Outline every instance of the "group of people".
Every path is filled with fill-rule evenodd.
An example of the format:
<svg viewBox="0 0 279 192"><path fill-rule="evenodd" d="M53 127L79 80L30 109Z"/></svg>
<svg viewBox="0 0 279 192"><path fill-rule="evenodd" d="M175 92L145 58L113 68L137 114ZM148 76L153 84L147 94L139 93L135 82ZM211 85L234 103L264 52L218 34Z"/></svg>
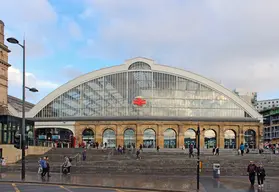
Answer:
<svg viewBox="0 0 279 192"><path fill-rule="evenodd" d="M263 188L264 184L264 182L266 174L265 170L262 163L259 163L258 167L253 161L250 161L250 163L247 168L247 172L249 176L249 180L251 184L251 186L254 186L255 182L255 178L257 175L258 184L259 188Z"/></svg>
<svg viewBox="0 0 279 192"><path fill-rule="evenodd" d="M40 173L42 178L46 176L47 173L47 177L50 177L50 167L49 160L48 156L46 156L44 157L39 159L38 164L39 162L39 166L38 173L39 175Z"/></svg>

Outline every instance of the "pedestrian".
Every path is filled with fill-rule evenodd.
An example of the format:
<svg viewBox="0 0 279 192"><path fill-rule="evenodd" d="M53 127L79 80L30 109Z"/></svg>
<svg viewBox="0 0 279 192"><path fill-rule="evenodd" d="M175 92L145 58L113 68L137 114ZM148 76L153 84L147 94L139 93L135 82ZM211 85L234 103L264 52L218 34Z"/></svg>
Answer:
<svg viewBox="0 0 279 192"><path fill-rule="evenodd" d="M158 144L157 148L157 152L159 152L160 148Z"/></svg>
<svg viewBox="0 0 279 192"><path fill-rule="evenodd" d="M136 158L137 160L140 159L140 149L138 149L136 153Z"/></svg>
<svg viewBox="0 0 279 192"><path fill-rule="evenodd" d="M46 162L47 168L46 169L47 177L51 177L50 174L50 169L49 158L50 157L46 156Z"/></svg>
<svg viewBox="0 0 279 192"><path fill-rule="evenodd" d="M143 145L141 143L139 148L141 149L139 150L143 152Z"/></svg>
<svg viewBox="0 0 279 192"><path fill-rule="evenodd" d="M192 144L190 144L189 149L189 158L194 157L193 152L194 149L192 148L194 148Z"/></svg>
<svg viewBox="0 0 279 192"><path fill-rule="evenodd" d="M212 153L214 156L215 154L216 148L214 147L213 146Z"/></svg>
<svg viewBox="0 0 279 192"><path fill-rule="evenodd" d="M241 155L243 156L245 148L243 143L241 143L240 147Z"/></svg>
<svg viewBox="0 0 279 192"><path fill-rule="evenodd" d="M215 155L218 155L219 157L219 148L218 146L215 150Z"/></svg>
<svg viewBox="0 0 279 192"><path fill-rule="evenodd" d="M250 160L250 163L247 168L247 172L249 176L249 180L252 186L254 185L255 181L255 177L257 169L257 167L252 160L251 162Z"/></svg>
<svg viewBox="0 0 279 192"><path fill-rule="evenodd" d="M47 166L46 159L44 156L44 158L40 160L40 164L42 168L41 176L44 177L45 176L47 171Z"/></svg>
<svg viewBox="0 0 279 192"><path fill-rule="evenodd" d="M264 184L265 177L266 175L265 170L262 163L261 162L257 168L256 173L257 171L257 176L259 188L263 188Z"/></svg>
<svg viewBox="0 0 279 192"><path fill-rule="evenodd" d="M86 150L83 150L82 155L82 160L85 161L86 159Z"/></svg>

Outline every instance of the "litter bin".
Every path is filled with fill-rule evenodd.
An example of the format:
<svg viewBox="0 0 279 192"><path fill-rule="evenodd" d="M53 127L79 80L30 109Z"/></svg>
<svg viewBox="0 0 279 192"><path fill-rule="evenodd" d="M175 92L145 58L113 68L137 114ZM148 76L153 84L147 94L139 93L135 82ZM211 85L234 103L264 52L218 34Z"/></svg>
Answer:
<svg viewBox="0 0 279 192"><path fill-rule="evenodd" d="M213 178L219 178L220 176L220 164L215 163L214 165L213 163Z"/></svg>

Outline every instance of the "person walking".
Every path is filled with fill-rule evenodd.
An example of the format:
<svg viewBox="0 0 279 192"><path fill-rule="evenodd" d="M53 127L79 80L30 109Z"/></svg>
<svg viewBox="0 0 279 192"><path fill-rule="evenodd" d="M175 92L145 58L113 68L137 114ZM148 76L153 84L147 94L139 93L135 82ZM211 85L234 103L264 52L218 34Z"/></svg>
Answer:
<svg viewBox="0 0 279 192"><path fill-rule="evenodd" d="M40 164L42 168L41 176L44 177L46 175L47 169L47 165L45 157L44 158L40 160Z"/></svg>
<svg viewBox="0 0 279 192"><path fill-rule="evenodd" d="M82 160L85 161L86 159L86 151L85 149L82 153Z"/></svg>
<svg viewBox="0 0 279 192"><path fill-rule="evenodd" d="M242 142L240 146L241 155L243 156L245 148L244 144Z"/></svg>
<svg viewBox="0 0 279 192"><path fill-rule="evenodd" d="M193 151L194 149L193 150L194 146L191 144L190 143L189 150L189 158L194 157Z"/></svg>
<svg viewBox="0 0 279 192"><path fill-rule="evenodd" d="M50 174L50 168L49 159L47 155L45 159L46 159L46 166L47 164L46 169L47 177L51 177Z"/></svg>
<svg viewBox="0 0 279 192"><path fill-rule="evenodd" d="M252 160L251 162L250 160L250 163L247 168L247 172L249 176L249 180L252 186L254 185L255 181L255 177L257 169L257 167Z"/></svg>
<svg viewBox="0 0 279 192"><path fill-rule="evenodd" d="M259 188L263 188L264 184L265 177L266 175L265 170L262 163L261 162L257 168L256 173L257 173L257 177Z"/></svg>

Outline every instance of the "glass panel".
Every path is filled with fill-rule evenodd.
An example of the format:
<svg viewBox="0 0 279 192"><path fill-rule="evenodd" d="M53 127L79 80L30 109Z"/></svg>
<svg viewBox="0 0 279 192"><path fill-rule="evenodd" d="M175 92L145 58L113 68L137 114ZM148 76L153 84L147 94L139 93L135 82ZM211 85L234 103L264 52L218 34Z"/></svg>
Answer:
<svg viewBox="0 0 279 192"><path fill-rule="evenodd" d="M256 134L254 130L248 129L250 130L245 131L244 138L244 143L246 147L252 148L256 148Z"/></svg>
<svg viewBox="0 0 279 192"><path fill-rule="evenodd" d="M172 129L167 129L164 133L164 148L176 148L176 132Z"/></svg>
<svg viewBox="0 0 279 192"><path fill-rule="evenodd" d="M188 129L184 134L184 142L185 148L190 148L188 147L192 144L194 147L195 149L196 147L196 132L192 129Z"/></svg>
<svg viewBox="0 0 279 192"><path fill-rule="evenodd" d="M216 135L215 131L211 130L206 130L204 133L204 139L205 147L207 148L211 148L216 147Z"/></svg>
<svg viewBox="0 0 279 192"><path fill-rule="evenodd" d="M111 148L115 148L116 146L116 137L115 132L111 129L106 129L103 133L103 143L106 147Z"/></svg>
<svg viewBox="0 0 279 192"><path fill-rule="evenodd" d="M126 129L124 133L124 146L127 148L131 148L133 145L135 148L136 139L135 135L135 131L132 129Z"/></svg>
<svg viewBox="0 0 279 192"><path fill-rule="evenodd" d="M139 62L131 65L131 70L108 75L86 82L64 93L55 99L39 112L36 116L45 118L54 117L78 117L82 116L86 117L121 116L164 116L191 117L241 117L250 118L250 116L237 104L226 96L206 86L192 80L173 75L166 72L160 72L147 70L148 66ZM145 104L139 106L133 102L138 97L145 101Z"/></svg>
<svg viewBox="0 0 279 192"><path fill-rule="evenodd" d="M82 134L82 137L83 141L88 142L92 142L93 144L94 140L94 132L90 129L85 129Z"/></svg>
<svg viewBox="0 0 279 192"><path fill-rule="evenodd" d="M232 130L226 130L224 134L224 146L225 148L234 149L236 148L236 135L234 131Z"/></svg>
<svg viewBox="0 0 279 192"><path fill-rule="evenodd" d="M143 147L146 148L155 148L156 146L156 134L154 130L152 129L147 129L144 131L143 140Z"/></svg>

